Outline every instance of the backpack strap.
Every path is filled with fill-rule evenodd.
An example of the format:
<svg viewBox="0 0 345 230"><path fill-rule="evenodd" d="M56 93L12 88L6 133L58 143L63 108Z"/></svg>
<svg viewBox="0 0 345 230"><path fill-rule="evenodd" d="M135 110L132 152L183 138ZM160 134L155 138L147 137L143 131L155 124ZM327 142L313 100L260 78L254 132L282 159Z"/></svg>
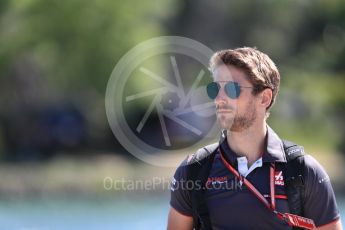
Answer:
<svg viewBox="0 0 345 230"><path fill-rule="evenodd" d="M304 211L303 208L305 188L304 178L303 180L305 162L304 161L304 154L305 156L304 148L293 143L289 141L283 140L283 144L285 155L286 155L287 163L283 169L284 176L284 180L290 213L297 215L302 216ZM295 229L301 229L299 228L292 228Z"/></svg>
<svg viewBox="0 0 345 230"><path fill-rule="evenodd" d="M214 143L198 150L197 152L190 157L187 163L189 167L188 169L187 180L193 181L194 188L191 192L192 203L193 211L193 221L194 229L208 230L212 229L205 197L206 185L207 179L212 166L213 160L217 149L219 145L218 143Z"/></svg>

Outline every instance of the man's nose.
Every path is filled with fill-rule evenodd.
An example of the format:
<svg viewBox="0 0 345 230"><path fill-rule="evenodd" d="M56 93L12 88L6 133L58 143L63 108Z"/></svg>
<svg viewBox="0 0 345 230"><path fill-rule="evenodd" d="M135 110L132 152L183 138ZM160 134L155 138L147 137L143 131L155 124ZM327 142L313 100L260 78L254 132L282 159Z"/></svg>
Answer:
<svg viewBox="0 0 345 230"><path fill-rule="evenodd" d="M216 105L223 104L225 104L230 98L229 99L225 92L223 87L221 87L216 98L215 97L215 101Z"/></svg>
<svg viewBox="0 0 345 230"><path fill-rule="evenodd" d="M233 99L228 96L225 92L224 88L222 87L219 91L217 96L214 101L217 107L217 105L222 105L227 104L236 106L237 100L238 99Z"/></svg>

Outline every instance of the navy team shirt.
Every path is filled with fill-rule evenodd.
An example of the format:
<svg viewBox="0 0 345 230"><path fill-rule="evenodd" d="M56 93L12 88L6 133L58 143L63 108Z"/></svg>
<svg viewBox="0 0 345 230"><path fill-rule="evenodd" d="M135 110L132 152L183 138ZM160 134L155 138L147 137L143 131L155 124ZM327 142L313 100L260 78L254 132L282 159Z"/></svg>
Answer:
<svg viewBox="0 0 345 230"><path fill-rule="evenodd" d="M227 143L226 138L220 141L220 145L215 156L207 182L206 200L213 229L282 229L293 229L281 221L272 211L267 208L225 167L220 157L219 149L220 147L231 165L232 165L256 187L256 189L270 201L269 195L270 193L270 164L274 161L276 166L275 177L275 186L276 210L284 213L289 211L282 170L282 165L287 163L281 139L277 135L269 126L266 138L266 150L262 157L251 166L248 171L243 171L239 165L243 165L243 157L239 158L229 147ZM305 170L304 180L305 186L304 209L304 216L314 220L316 226L321 226L336 220L340 217L331 183L327 174L321 165L310 155L305 155ZM170 205L183 215L192 216L192 208L190 192L191 185L187 183L186 171L187 159L177 169L171 185L171 196Z"/></svg>

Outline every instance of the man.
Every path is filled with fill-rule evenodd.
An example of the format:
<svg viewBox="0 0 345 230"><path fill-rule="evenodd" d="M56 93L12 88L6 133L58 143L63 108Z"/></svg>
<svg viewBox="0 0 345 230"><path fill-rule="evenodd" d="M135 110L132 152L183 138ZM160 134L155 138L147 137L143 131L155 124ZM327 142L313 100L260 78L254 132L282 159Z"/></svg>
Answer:
<svg viewBox="0 0 345 230"><path fill-rule="evenodd" d="M175 174L171 188L171 206L168 219L168 230L201 229L288 229L305 224L312 226L312 220L318 229L342 229L339 212L337 207L333 190L329 178L323 168L315 159L308 155L297 156L301 163L297 166L291 167L291 162L287 160L288 156L292 155L301 150L292 144L292 149L286 147L284 143L266 123L266 119L278 93L280 81L280 75L275 65L267 55L254 48L245 47L232 50L224 50L214 54L210 62L210 69L215 80L207 86L207 92L210 98L215 102L218 123L223 131L222 137L219 143L199 150L196 154L190 156L180 165ZM298 206L290 202L293 198L289 195L285 172L297 171L300 167L302 173L288 179L300 178L303 188L301 194L297 199L303 218L296 219L288 214ZM201 174L206 174L207 180L198 180ZM206 171L202 165L210 165ZM297 185L292 190L297 192Z"/></svg>

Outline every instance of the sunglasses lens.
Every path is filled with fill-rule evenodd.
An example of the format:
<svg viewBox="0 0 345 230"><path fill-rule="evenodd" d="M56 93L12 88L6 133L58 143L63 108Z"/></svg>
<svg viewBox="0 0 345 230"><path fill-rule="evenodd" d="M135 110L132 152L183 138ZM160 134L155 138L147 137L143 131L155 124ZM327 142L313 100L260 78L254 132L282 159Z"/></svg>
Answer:
<svg viewBox="0 0 345 230"><path fill-rule="evenodd" d="M237 99L239 97L240 93L240 85L239 87L238 83L234 82L229 82L227 83L226 83L224 88L227 95L228 96L232 99Z"/></svg>
<svg viewBox="0 0 345 230"><path fill-rule="evenodd" d="M206 88L207 89L207 93L210 99L214 100L217 96L219 92L220 86L219 88L219 84L215 82L212 82L208 84Z"/></svg>

